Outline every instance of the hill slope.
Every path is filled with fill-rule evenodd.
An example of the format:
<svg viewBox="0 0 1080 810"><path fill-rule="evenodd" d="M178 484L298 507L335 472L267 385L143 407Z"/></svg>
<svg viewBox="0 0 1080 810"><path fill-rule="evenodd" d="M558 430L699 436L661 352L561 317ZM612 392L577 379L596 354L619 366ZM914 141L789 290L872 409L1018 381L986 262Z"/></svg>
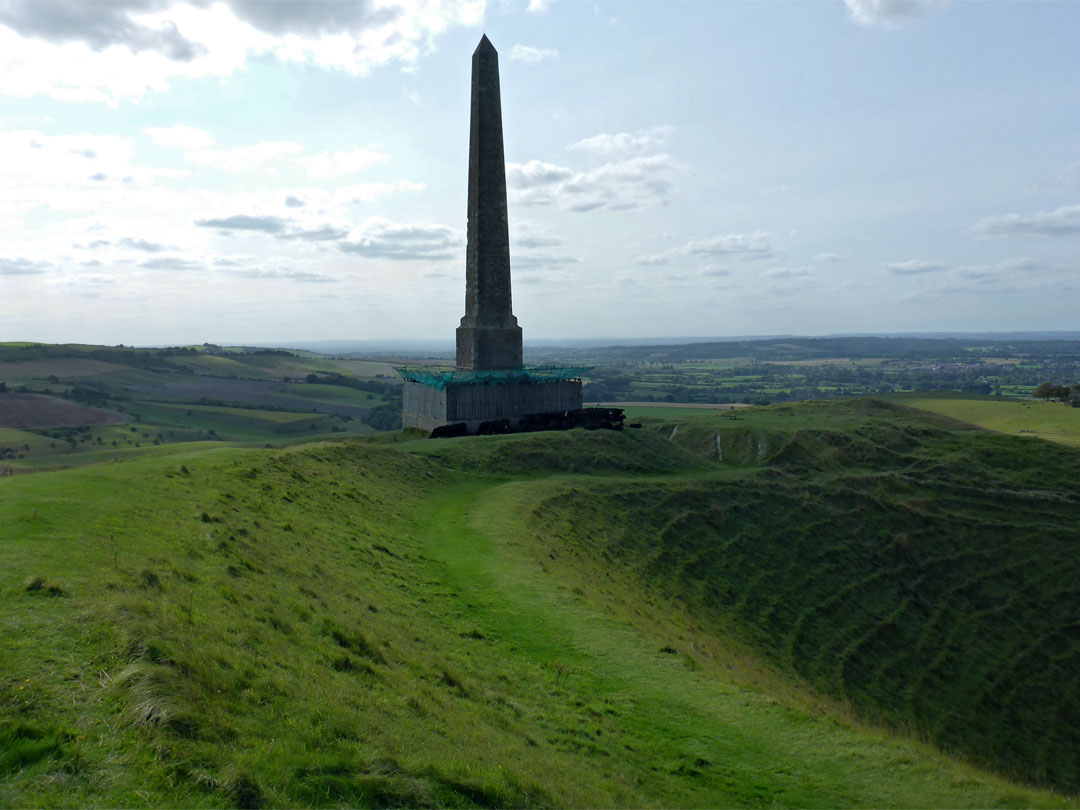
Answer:
<svg viewBox="0 0 1080 810"><path fill-rule="evenodd" d="M1058 471L1007 472L1008 463L1028 464L1016 439L982 447L908 411L864 405L747 412L737 422L696 420L669 440L671 426L624 434L564 434L390 443L355 441L288 450L201 449L0 481L0 525L4 525L0 623L0 803L6 806L166 804L188 806L413 806L1064 806L1059 796L1009 784L910 740L851 723L842 705L818 696L802 679L854 701L865 712L899 723L909 716L888 701L890 681L863 672L897 665L873 643L847 656L869 699L827 676L830 645L880 618L894 592L867 584L847 593L849 620L838 637L811 615L787 654L786 613L823 605L838 576L860 584L878 535L840 531L869 514L909 521L907 554L922 561L940 516L979 528L949 540L958 555L967 541L991 536L988 554L965 557L963 587L932 586L952 594L937 622L958 657L978 620L960 618L984 586L994 594L1020 543L1077 508L1060 488L1077 456L1063 449ZM997 498L1039 504L1014 521L1003 507L979 522L982 503L955 470L966 465L973 481L996 473ZM1066 560L1056 570L1036 560L1033 583L1013 603L1017 616L1074 576ZM1027 625L1029 660L1069 654L1068 637L1050 632L1063 613L1051 609L1043 625ZM830 537L825 545L770 543L766 525L786 537ZM1075 742L1059 724L1054 740L1064 749ZM915 502L941 487L944 493L917 512ZM944 695L959 688L938 668ZM858 474L834 449L859 457ZM1057 493L1049 519L1041 509L1048 493ZM1068 541L1064 531L1046 543L1052 551ZM1033 696L1044 713L1054 698ZM1022 717L1009 719L1019 739Z"/></svg>

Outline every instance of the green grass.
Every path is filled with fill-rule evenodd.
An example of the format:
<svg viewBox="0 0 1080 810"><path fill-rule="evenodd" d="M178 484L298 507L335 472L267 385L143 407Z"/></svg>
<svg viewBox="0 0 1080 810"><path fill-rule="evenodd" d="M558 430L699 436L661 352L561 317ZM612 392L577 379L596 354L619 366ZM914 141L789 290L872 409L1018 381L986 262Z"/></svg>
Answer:
<svg viewBox="0 0 1080 810"><path fill-rule="evenodd" d="M942 770L942 758L927 749L839 723L804 706L746 690L743 685L701 673L692 657L675 651L612 616L577 587L572 591L545 574L544 563L528 563L521 538L535 528L520 519L535 504L530 484L512 483L475 493L456 493L436 504L429 536L430 551L446 561L449 581L460 588L470 607L470 617L513 651L546 668L573 672L562 679L560 692L585 709L583 721L560 729L556 739L583 758L604 761L605 778L615 785L636 783L637 791L669 806L750 806L766 803L783 806L822 807L902 804L915 806L1000 804L1020 800L1009 787L951 763ZM592 803L588 799L571 798L571 804Z"/></svg>
<svg viewBox="0 0 1080 810"><path fill-rule="evenodd" d="M51 440L31 431L12 429L0 429L0 448L20 453L24 452L35 453L48 451ZM25 446L29 446L29 451L24 451Z"/></svg>
<svg viewBox="0 0 1080 810"><path fill-rule="evenodd" d="M671 407L666 407L662 404L654 405L636 405L623 408L627 421L632 422L644 419L662 419L679 420L685 418L692 418L700 416L715 416L718 412L715 408ZM621 407L619 402L611 403L612 407Z"/></svg>
<svg viewBox="0 0 1080 810"><path fill-rule="evenodd" d="M175 362L180 365L187 366L197 371L215 376L225 376L234 375L241 377L260 379L278 379L280 375L269 372L252 363L242 361L244 354L238 354L233 357L226 357L204 354L198 355L183 355L178 357Z"/></svg>
<svg viewBox="0 0 1080 810"><path fill-rule="evenodd" d="M942 525L956 547L973 531L1002 564L982 565L992 554L971 554L952 572L941 566L936 628L958 648L982 627L967 603L995 591L1026 548L1008 533L1070 516L1071 500L1030 500L1074 481L1073 450L1059 449L1049 470L1035 469L1034 442L949 429L951 420L885 404L857 402L741 411L739 420L687 418L673 440L667 422L624 433L582 431L433 441L402 433L281 450L169 445L137 458L64 471L0 479L0 605L0 806L790 806L975 807L1078 806L1060 795L1011 784L916 740L854 719L870 714L860 694L839 693L775 642L764 604L801 611L843 578L862 584L878 528L889 517L910 522L908 546L918 559ZM1049 628L1065 608L1038 601L1074 576L1070 561L1029 553L1016 578L1026 584L1007 623L1042 638L1028 611L1034 598ZM837 611L800 625L827 658L830 625L842 636L875 617L893 592L867 582ZM1069 665L1067 638L1027 649L1033 679L1018 706L1050 706L1053 669ZM1020 739L1076 755L1063 718L1028 736L1022 718L1005 716ZM959 690L976 677L947 658L939 668L941 699L965 706ZM704 569L745 597L745 610L708 601ZM967 477L992 490L983 500L1000 502L984 521ZM1001 660L989 640L970 661L984 670ZM890 722L884 692L875 695L878 722ZM718 432L731 452L722 462L711 449ZM721 525L725 553L711 551Z"/></svg>
<svg viewBox="0 0 1080 810"><path fill-rule="evenodd" d="M139 418L132 426L138 431L145 431L154 434L171 430L181 439L202 439L215 437L233 441L273 441L285 435L308 435L330 432L333 427L347 427L339 417L316 413L307 414L266 410L189 404L143 403L131 403L130 411Z"/></svg>
<svg viewBox="0 0 1080 810"><path fill-rule="evenodd" d="M786 671L795 671L822 692L852 703L859 712L1013 774L1075 788L1074 756L1080 745L1080 707L1072 673L1080 662L1075 583L1080 573L1075 553L1080 455L1053 445L969 431L949 432L909 411L870 402L748 410L741 426L715 422L707 436L701 422L688 423L673 440L702 455L720 445L725 451L715 479L589 485L579 481L537 503L531 528L538 545L585 583L623 575L658 597L685 606L702 626L735 631ZM740 473L738 478L724 479L722 470Z"/></svg>
<svg viewBox="0 0 1080 810"><path fill-rule="evenodd" d="M1071 408L1054 401L1009 401L972 397L959 397L947 391L937 396L931 397L915 395L899 397L895 400L909 406L945 415L995 431L1044 439L1072 446L1080 446L1080 408Z"/></svg>
<svg viewBox="0 0 1080 810"><path fill-rule="evenodd" d="M339 360L335 361L326 361L326 365L332 370L344 371L347 376L353 376L363 378L373 378L380 376L392 379L399 379L394 369L395 364L378 361L362 360Z"/></svg>
<svg viewBox="0 0 1080 810"><path fill-rule="evenodd" d="M385 403L385 399L381 395L343 386L304 383L288 385L281 389L281 393L293 397L300 397L317 402L352 405L358 407L372 408Z"/></svg>
<svg viewBox="0 0 1080 810"><path fill-rule="evenodd" d="M220 414L239 417L249 420L270 422L276 424L284 424L317 418L319 414L289 412L222 406L215 406L191 404L170 404L156 403L155 408L213 414Z"/></svg>

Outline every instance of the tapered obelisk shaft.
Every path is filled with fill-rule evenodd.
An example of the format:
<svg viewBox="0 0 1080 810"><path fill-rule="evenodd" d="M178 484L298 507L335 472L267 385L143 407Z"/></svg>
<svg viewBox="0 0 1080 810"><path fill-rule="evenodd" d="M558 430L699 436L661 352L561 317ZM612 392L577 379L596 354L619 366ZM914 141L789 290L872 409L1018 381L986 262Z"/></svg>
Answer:
<svg viewBox="0 0 1080 810"><path fill-rule="evenodd" d="M507 205L498 62L498 54L485 34L473 54L472 67L465 313L457 330L457 367L464 369L505 369L522 367L522 331L512 311Z"/></svg>

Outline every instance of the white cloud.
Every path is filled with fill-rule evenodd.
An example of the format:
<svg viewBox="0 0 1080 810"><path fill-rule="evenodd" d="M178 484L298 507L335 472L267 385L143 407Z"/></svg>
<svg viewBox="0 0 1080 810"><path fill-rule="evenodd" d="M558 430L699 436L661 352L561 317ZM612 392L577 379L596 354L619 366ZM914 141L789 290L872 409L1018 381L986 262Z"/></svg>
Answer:
<svg viewBox="0 0 1080 810"><path fill-rule="evenodd" d="M942 11L947 7L949 0L845 0L851 18L860 25L876 27L895 27L909 25L930 14Z"/></svg>
<svg viewBox="0 0 1080 810"><path fill-rule="evenodd" d="M290 280L305 283L332 283L338 280L330 275L310 271L278 269L261 267L259 268L229 269L221 272L234 276L252 279L277 279Z"/></svg>
<svg viewBox="0 0 1080 810"><path fill-rule="evenodd" d="M638 154L657 148L665 143L675 131L675 127L664 125L630 133L626 132L612 134L602 133L579 141L567 146L568 150L589 152L603 157L611 157Z"/></svg>
<svg viewBox="0 0 1080 810"><path fill-rule="evenodd" d="M143 131L156 145L171 149L191 150L211 147L215 141L211 134L204 130L184 125L175 125L167 128L147 128Z"/></svg>
<svg viewBox="0 0 1080 810"><path fill-rule="evenodd" d="M647 255L634 258L632 263L643 266L658 266L667 265L669 261L669 257L667 253L661 253L659 254Z"/></svg>
<svg viewBox="0 0 1080 810"><path fill-rule="evenodd" d="M580 172L535 160L523 165L507 164L507 183L514 191L514 201L523 205L548 205L555 203L566 210L581 212L596 210L637 210L663 205L674 184L674 177L686 169L665 153L603 164L595 169Z"/></svg>
<svg viewBox="0 0 1080 810"><path fill-rule="evenodd" d="M484 0L388 0L379 3L228 0L217 2L162 0L45 3L38 0L11 0L0 6L0 94L26 97L42 92L60 99L111 103L166 90L173 79L228 75L244 67L249 57L268 53L285 62L309 63L361 76L392 61L411 66L449 27L475 24L483 18Z"/></svg>
<svg viewBox="0 0 1080 810"><path fill-rule="evenodd" d="M532 160L525 164L518 164L508 163L506 169L507 184L511 188L526 189L560 183L573 177L575 173L570 169L537 160Z"/></svg>
<svg viewBox="0 0 1080 810"><path fill-rule="evenodd" d="M778 267L765 271L764 276L771 278L804 278L809 276L810 274L807 268L799 267Z"/></svg>
<svg viewBox="0 0 1080 810"><path fill-rule="evenodd" d="M1052 211L1022 215L1013 213L1000 216L987 217L977 222L973 229L974 235L982 237L1065 236L1080 236L1080 205L1058 207Z"/></svg>
<svg viewBox="0 0 1080 810"><path fill-rule="evenodd" d="M213 229L227 235L233 235L238 232L261 233L273 236L279 239L312 243L340 241L349 235L350 227L346 222L304 222L272 215L252 215L238 214L225 217L198 219L194 223L197 227Z"/></svg>
<svg viewBox="0 0 1080 810"><path fill-rule="evenodd" d="M254 215L234 215L226 217L210 218L196 220L195 225L199 227L212 228L225 231L257 231L266 233L277 234L285 231L288 221L280 217L266 215L262 216Z"/></svg>
<svg viewBox="0 0 1080 810"><path fill-rule="evenodd" d="M998 264L998 268L1002 271L1008 273L1034 273L1049 270L1058 270L1056 266L1048 262L1030 257L1024 257L1016 259L1004 260Z"/></svg>
<svg viewBox="0 0 1080 810"><path fill-rule="evenodd" d="M844 255L833 252L824 252L816 255L813 259L814 262L820 264L833 263L838 262L844 259Z"/></svg>
<svg viewBox="0 0 1080 810"><path fill-rule="evenodd" d="M531 13L544 13L550 7L552 0L528 0L527 11Z"/></svg>
<svg viewBox="0 0 1080 810"><path fill-rule="evenodd" d="M516 249L531 249L560 246L565 240L561 237L554 234L547 228L527 221L514 220L511 224L511 246Z"/></svg>
<svg viewBox="0 0 1080 810"><path fill-rule="evenodd" d="M150 253L158 253L177 249L172 246L147 240L140 237L123 237L116 242L119 247Z"/></svg>
<svg viewBox="0 0 1080 810"><path fill-rule="evenodd" d="M985 265L963 265L951 268L948 272L937 276L938 283L910 296L911 300L948 294L989 294L1041 292L1056 295L1075 295L1080 286L1071 267L1031 257L1022 257Z"/></svg>
<svg viewBox="0 0 1080 810"><path fill-rule="evenodd" d="M55 268L51 263L44 261L28 259L24 257L9 258L7 257L0 257L0 275L32 275L41 274Z"/></svg>
<svg viewBox="0 0 1080 810"><path fill-rule="evenodd" d="M516 255L512 260L512 265L523 270L555 270L571 264L576 264L581 261L575 256L559 255L528 253Z"/></svg>
<svg viewBox="0 0 1080 810"><path fill-rule="evenodd" d="M187 173L143 167L133 163L134 139L111 135L79 134L47 135L35 130L18 130L0 134L0 153L4 158L0 165L0 198L8 196L25 200L35 199L53 206L62 205L63 199L88 188L128 188L153 182L156 178Z"/></svg>
<svg viewBox="0 0 1080 810"><path fill-rule="evenodd" d="M914 259L898 262L884 263L882 266L886 272L896 275L914 275L941 272L948 269L947 265L937 262L933 262L920 259Z"/></svg>
<svg viewBox="0 0 1080 810"><path fill-rule="evenodd" d="M114 0L108 3L95 4L75 2L43 2L39 0L9 0L0 7L0 23L26 37L61 42L82 42L97 52L115 45L126 47L130 52L156 51L176 61L189 61L197 55L200 47L182 37L174 22L163 20L154 25L146 16L164 5L160 0Z"/></svg>
<svg viewBox="0 0 1080 810"><path fill-rule="evenodd" d="M231 173L242 173L264 168L268 163L278 162L285 158L301 154L305 148L300 144L288 141L266 141L250 145L225 149L196 149L186 153L185 158L189 161Z"/></svg>
<svg viewBox="0 0 1080 810"><path fill-rule="evenodd" d="M400 260L414 260L419 259L432 260L453 258L462 243L461 235L448 227L436 224L395 223L380 217L371 217L350 233L347 241L340 242L340 249L345 253L358 255L368 258L382 258Z"/></svg>
<svg viewBox="0 0 1080 810"><path fill-rule="evenodd" d="M700 240L691 240L678 250L685 255L696 256L728 256L734 258L761 259L773 256L776 252L768 232L758 231L746 234L728 234Z"/></svg>
<svg viewBox="0 0 1080 810"><path fill-rule="evenodd" d="M200 262L179 257L155 257L139 263L138 267L142 269L179 271L185 271L203 269L204 265Z"/></svg>
<svg viewBox="0 0 1080 810"><path fill-rule="evenodd" d="M302 158L301 163L305 168L309 177L314 180L355 173L377 163L385 163L388 159L388 155L373 150L358 148L349 151L325 152L321 154Z"/></svg>
<svg viewBox="0 0 1080 810"><path fill-rule="evenodd" d="M726 277L730 275L730 271L728 269L714 265L707 265L702 268L701 273L704 276L713 278Z"/></svg>
<svg viewBox="0 0 1080 810"><path fill-rule="evenodd" d="M554 59L558 57L558 51L554 49L533 47L520 44L514 44L509 51L509 58L513 61L521 62L527 64L539 64Z"/></svg>

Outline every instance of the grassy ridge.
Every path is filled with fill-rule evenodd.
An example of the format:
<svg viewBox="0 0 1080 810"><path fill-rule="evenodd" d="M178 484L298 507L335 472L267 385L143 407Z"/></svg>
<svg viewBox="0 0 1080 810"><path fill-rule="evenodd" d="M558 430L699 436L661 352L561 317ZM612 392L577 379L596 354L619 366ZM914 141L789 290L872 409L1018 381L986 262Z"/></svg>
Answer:
<svg viewBox="0 0 1080 810"><path fill-rule="evenodd" d="M3 707L10 754L0 800L4 805L81 804L257 805L522 804L526 792L543 798L545 790L483 762L479 751L527 753L523 735L501 729L517 711L498 682L474 681L467 653L480 644L447 617L452 600L421 565L403 513L415 504L431 465L396 452L328 447L297 454L229 450L115 464L61 474L71 497L57 498L44 475L7 482L2 518L18 530L4 545L11 565L4 580L4 668L9 698ZM462 762L460 745L469 745L478 755ZM447 722L455 725L453 740L437 729ZM101 505L87 516L85 499Z"/></svg>
<svg viewBox="0 0 1080 810"><path fill-rule="evenodd" d="M1060 796L1007 784L917 743L849 724L843 711L798 686L774 663L755 664L758 625L735 616L726 623L682 593L681 604L662 599L638 578L633 541L673 498L690 512L718 486L773 504L772 481L788 486L811 465L756 467L761 435L774 455L783 449L785 423L852 425L866 416L854 407L840 413L759 411L726 426L744 437L744 457L716 461L708 427L652 430L411 441L408 433L286 450L161 446L144 458L0 480L0 547L5 559L0 595L0 806L140 805L203 806L1068 806ZM698 533L693 521L662 534L673 562ZM880 418L902 434L919 420L896 408ZM674 592L681 578L659 567L655 581ZM772 675L753 686L743 675L753 665ZM613 526L620 530L620 548L604 545ZM593 516L569 517L595 497ZM813 470L823 488L837 473ZM951 438L923 421L927 437ZM967 453L962 435L947 452ZM1034 477L1041 488L1058 479Z"/></svg>
<svg viewBox="0 0 1080 810"><path fill-rule="evenodd" d="M796 671L823 692L852 701L863 714L890 723L1009 773L1076 791L1080 742L1080 699L1074 675L1080 665L1080 536L1079 453L992 434L942 432L908 414L899 423L883 405L875 419L863 402L864 422L855 430L837 430L837 424L773 434L777 419L811 420L831 410L820 405L804 405L805 414L782 417L782 409L746 414L742 427L713 423L712 439L744 453L717 466L734 466L762 454L760 473L687 482L580 483L553 491L536 506L529 528L553 555L565 554L563 567L584 583L617 570L722 628L735 629L783 668Z"/></svg>

